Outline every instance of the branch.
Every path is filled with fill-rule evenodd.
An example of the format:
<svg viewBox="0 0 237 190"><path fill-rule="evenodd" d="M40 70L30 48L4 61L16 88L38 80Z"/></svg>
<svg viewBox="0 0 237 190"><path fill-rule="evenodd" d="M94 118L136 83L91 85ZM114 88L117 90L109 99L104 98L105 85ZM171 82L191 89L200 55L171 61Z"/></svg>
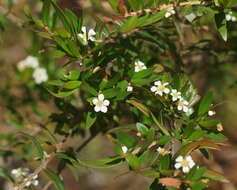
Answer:
<svg viewBox="0 0 237 190"><path fill-rule="evenodd" d="M150 8L136 11L132 12L126 13L122 16L118 16L111 18L113 19L106 17L104 17L107 23L108 22L113 22L125 19L131 16L138 16L144 13L150 13L163 10L166 9L173 8L176 6L173 4L167 4L169 5L164 5L154 8ZM199 5L203 2L199 1L193 1L191 2L183 2L178 5L178 6Z"/></svg>

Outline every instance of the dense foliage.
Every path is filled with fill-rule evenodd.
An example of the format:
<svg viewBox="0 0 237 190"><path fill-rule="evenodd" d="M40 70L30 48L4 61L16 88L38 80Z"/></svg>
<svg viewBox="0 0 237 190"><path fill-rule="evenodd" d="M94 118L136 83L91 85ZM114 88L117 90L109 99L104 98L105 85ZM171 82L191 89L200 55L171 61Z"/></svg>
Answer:
<svg viewBox="0 0 237 190"><path fill-rule="evenodd" d="M231 68L236 58L236 24L237 12L235 12L236 0L207 0L199 1L185 0L107 0L114 12L104 16L90 15L66 9L62 10L55 0L43 0L40 11L32 12L29 5L24 6L25 15L23 19L16 20L6 15L0 15L0 28L4 36L4 29L12 22L16 22L25 30L29 30L32 40L32 47L27 50L29 55L17 64L15 68L20 96L16 99L12 94L11 80L5 87L0 90L0 95L4 100L8 113L5 118L7 123L19 129L20 133L9 133L1 137L9 149L0 150L4 158L13 157L24 160L28 163L37 162L38 167L32 173L26 168L13 169L11 173L2 167L0 175L11 181L15 190L40 189L45 186L38 179L38 175L46 172L51 182L46 185L54 184L56 189L64 190L63 180L60 174L67 166L76 176L78 167L103 167L108 168L124 163L128 165L129 170L153 179L150 190L162 189L167 190L184 189L203 190L208 188L210 182L214 181L229 182L225 177L195 160L194 154L200 155L205 159L211 159L211 149L221 149L226 138L222 133L223 129L221 122L215 115L215 105L213 101L213 93L219 92L221 86L216 87L209 81L211 88L207 89L204 96L200 96L192 79L201 80L202 69L196 64L197 60L202 60L213 80L218 80L219 75L224 69ZM108 140L114 144L114 155L100 160L81 160L78 154L97 134L103 134ZM86 138L80 146L66 143L75 138ZM28 111L34 113L34 118L27 117L27 113L21 113L20 108L28 105ZM48 169L48 164L55 159L59 161L57 170ZM46 111L42 105L52 104L52 109ZM221 41L222 48L215 44L216 40ZM14 1L9 1L10 8ZM98 3L98 7L103 5Z"/></svg>

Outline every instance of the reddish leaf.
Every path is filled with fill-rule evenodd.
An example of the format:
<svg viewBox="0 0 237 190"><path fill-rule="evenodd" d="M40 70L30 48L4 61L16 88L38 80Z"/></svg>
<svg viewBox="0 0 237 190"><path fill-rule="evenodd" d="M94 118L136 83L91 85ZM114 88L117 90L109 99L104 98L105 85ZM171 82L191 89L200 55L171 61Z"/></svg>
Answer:
<svg viewBox="0 0 237 190"><path fill-rule="evenodd" d="M166 186L171 187L179 188L181 184L181 181L178 179L174 178L170 178L166 177L168 178L161 178L159 179L159 183L160 183Z"/></svg>
<svg viewBox="0 0 237 190"><path fill-rule="evenodd" d="M184 156L189 154L196 149L205 148L219 150L221 149L220 145L221 145L220 143L212 141L204 140L200 141L198 141L190 143L185 145L177 152L175 156L176 156L176 157L180 155Z"/></svg>

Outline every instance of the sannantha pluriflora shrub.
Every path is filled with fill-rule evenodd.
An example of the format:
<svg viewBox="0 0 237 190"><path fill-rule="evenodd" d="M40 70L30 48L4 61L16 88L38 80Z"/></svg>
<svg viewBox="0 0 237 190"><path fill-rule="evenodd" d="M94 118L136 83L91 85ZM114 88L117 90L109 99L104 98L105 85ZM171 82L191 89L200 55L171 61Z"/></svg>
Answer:
<svg viewBox="0 0 237 190"><path fill-rule="evenodd" d="M126 163L129 170L152 179L150 190L160 190L191 189L195 190L208 189L209 184L213 181L229 182L224 176L217 172L210 169L196 159L195 154L207 159L212 159L210 149L220 149L226 139L222 133L223 127L221 123L215 116L215 107L212 93L208 92L202 97L198 95L198 91L189 76L189 69L192 65L192 52L198 49L199 53L205 53L205 49L190 42L185 35L184 23L190 35L194 29L196 33L206 31L205 35L213 36L219 35L225 42L235 25L237 13L233 7L237 4L236 0L194 1L176 1L112 0L108 1L114 11L113 15L101 18L97 17L91 22L92 17L85 16L81 12L77 15L68 9L62 10L54 0L44 0L39 14L31 13L29 7L25 7L25 17L20 24L40 38L40 47L29 49L30 54L17 64L16 73L28 90L38 94L44 102L54 103L58 110L49 110L49 117L42 116L42 120L37 123L40 127L36 133L28 133L24 131L15 137L6 138L11 146L18 149L17 153L11 150L2 154L13 157L17 155L20 159L24 159L29 168L31 162L37 161L37 167L29 169L24 166L11 170L1 168L1 175L9 180L9 189L19 190L36 189L47 189L53 184L57 190L64 190L63 178L60 174L67 166L75 173L77 167L111 167ZM97 134L104 134L115 147L114 155L98 160L81 160L78 154ZM85 133L90 135L80 146L68 144L69 139L77 137L85 137ZM59 160L59 165L57 170L48 169L49 164L55 160ZM44 184L40 179L41 174L48 174L49 182ZM60 66L54 64L60 57L64 64ZM208 26L214 27L214 33L208 32ZM16 124L24 127L24 120ZM32 109L37 114L37 109L32 103ZM24 154L19 157L19 151ZM215 38L209 37L210 41Z"/></svg>

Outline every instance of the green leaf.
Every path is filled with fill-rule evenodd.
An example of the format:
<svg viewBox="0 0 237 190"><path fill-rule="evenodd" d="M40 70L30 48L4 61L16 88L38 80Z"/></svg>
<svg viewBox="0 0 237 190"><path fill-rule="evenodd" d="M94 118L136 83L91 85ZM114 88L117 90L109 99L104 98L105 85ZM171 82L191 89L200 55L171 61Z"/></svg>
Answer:
<svg viewBox="0 0 237 190"><path fill-rule="evenodd" d="M86 124L86 129L89 129L95 122L97 118L95 113L93 112L89 112L87 113Z"/></svg>
<svg viewBox="0 0 237 190"><path fill-rule="evenodd" d="M46 88L50 94L51 94L56 97L60 98L64 98L73 94L77 89L66 91L53 92L53 91L47 88Z"/></svg>
<svg viewBox="0 0 237 190"><path fill-rule="evenodd" d="M138 171L138 173L146 177L151 178L153 179L158 178L160 177L160 173L156 171L152 170L141 170L143 171Z"/></svg>
<svg viewBox="0 0 237 190"><path fill-rule="evenodd" d="M34 137L30 135L25 133L21 133L21 134L32 141L32 142L35 146L38 152L40 159L43 159L44 157L44 150L41 145L39 141Z"/></svg>
<svg viewBox="0 0 237 190"><path fill-rule="evenodd" d="M63 88L72 90L73 89L79 88L81 84L81 81L68 81L70 82L66 82L63 86Z"/></svg>
<svg viewBox="0 0 237 190"><path fill-rule="evenodd" d="M160 137L159 137L157 141L157 144L160 145L164 145L169 142L172 138L171 136L165 135Z"/></svg>
<svg viewBox="0 0 237 190"><path fill-rule="evenodd" d="M224 41L227 41L227 22L225 17L225 13L221 12L223 13L216 14L215 17L216 25L219 32Z"/></svg>
<svg viewBox="0 0 237 190"><path fill-rule="evenodd" d="M57 14L59 17L66 30L71 33L72 32L70 24L66 16L62 10L57 4L57 3L54 2L54 0L49 0L53 6L57 13Z"/></svg>
<svg viewBox="0 0 237 190"><path fill-rule="evenodd" d="M141 123L137 123L136 125L138 132L139 132L143 135L146 136L148 134L149 130L146 126Z"/></svg>
<svg viewBox="0 0 237 190"><path fill-rule="evenodd" d="M210 108L213 100L213 97L212 92L211 94L210 92L206 94L202 100L199 107L198 111L198 115L201 116L207 112Z"/></svg>
<svg viewBox="0 0 237 190"><path fill-rule="evenodd" d="M45 172L48 176L56 188L58 190L65 190L63 181L61 179L56 173L49 169L46 169L44 170Z"/></svg>
<svg viewBox="0 0 237 190"><path fill-rule="evenodd" d="M205 136L206 132L202 130L195 130L188 138L188 140L192 141L196 141L199 140Z"/></svg>
<svg viewBox="0 0 237 190"><path fill-rule="evenodd" d="M138 170L140 167L140 161L139 160L135 155L131 154L126 154L126 157L125 158L129 165L133 170Z"/></svg>
<svg viewBox="0 0 237 190"><path fill-rule="evenodd" d="M110 168L118 165L122 163L123 159L122 159L119 157L114 157L112 158L106 158L98 160L85 160L87 161L83 160L83 161L78 158L77 160L78 164L79 165L87 167L96 168Z"/></svg>
<svg viewBox="0 0 237 190"><path fill-rule="evenodd" d="M168 170L170 166L170 156L168 155L164 155L166 156L161 156L161 157L159 161L158 166L160 170Z"/></svg>
<svg viewBox="0 0 237 190"><path fill-rule="evenodd" d="M116 135L117 138L120 143L120 144L124 145L129 148L131 148L135 147L136 143L137 145L137 140L133 137L126 133L121 132L117 132Z"/></svg>
<svg viewBox="0 0 237 190"><path fill-rule="evenodd" d="M129 99L131 100L127 100L126 102L134 106L139 110L144 113L148 118L150 114L150 111L146 106L134 99Z"/></svg>
<svg viewBox="0 0 237 190"><path fill-rule="evenodd" d="M2 168L0 168L0 176L4 178L13 182L14 180L11 175L6 169Z"/></svg>
<svg viewBox="0 0 237 190"><path fill-rule="evenodd" d="M217 124L221 122L218 120L203 120L205 121L200 121L199 124L203 127L208 127L206 128L214 127L215 125L215 128Z"/></svg>

